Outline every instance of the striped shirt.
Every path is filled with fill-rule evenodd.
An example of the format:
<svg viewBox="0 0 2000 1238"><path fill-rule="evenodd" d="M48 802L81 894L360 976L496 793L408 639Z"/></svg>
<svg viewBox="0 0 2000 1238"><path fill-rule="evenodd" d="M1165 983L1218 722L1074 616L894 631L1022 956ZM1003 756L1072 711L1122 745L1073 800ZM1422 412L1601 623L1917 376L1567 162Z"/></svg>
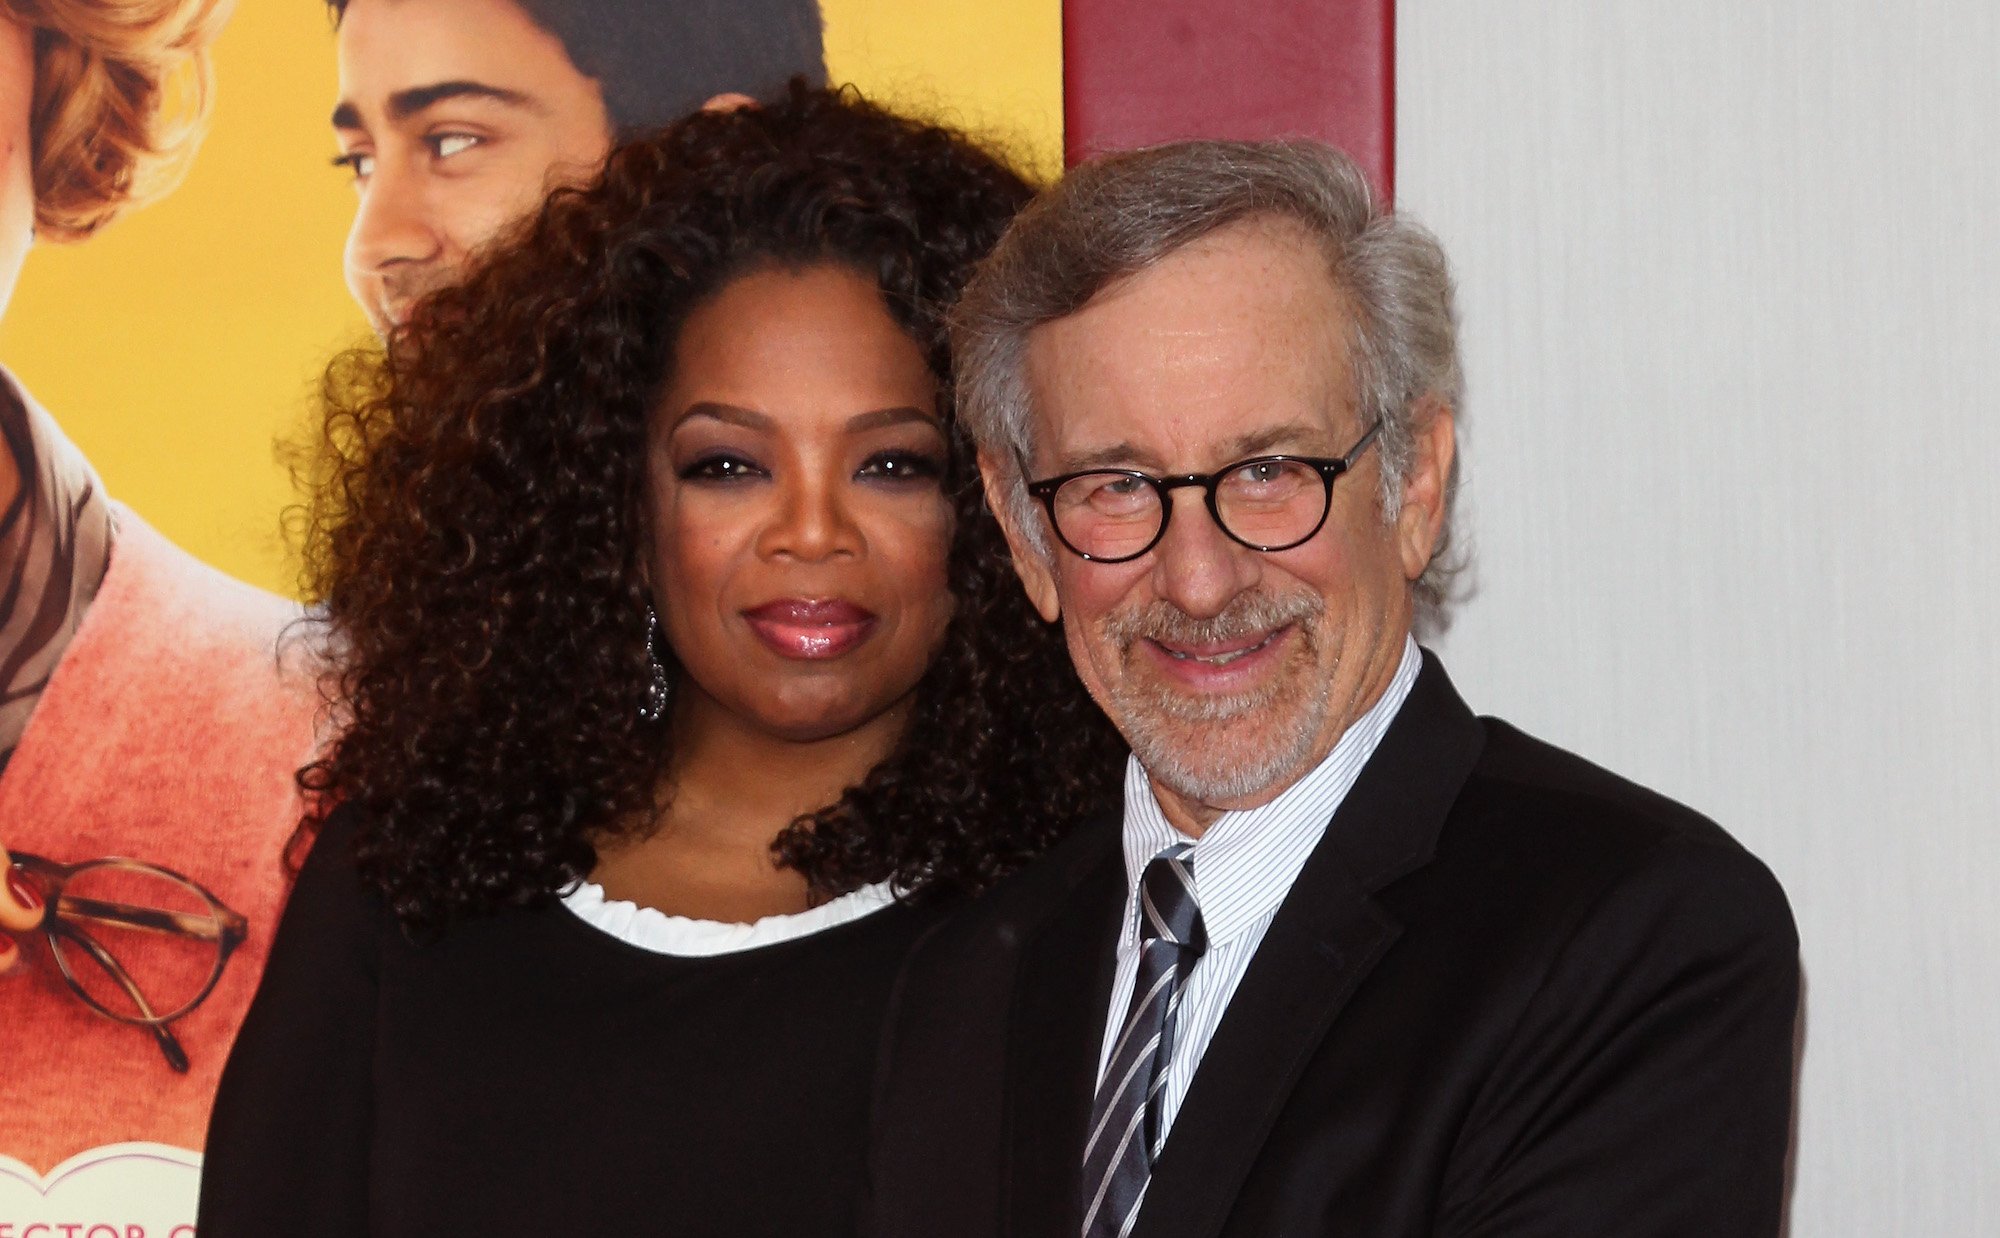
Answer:
<svg viewBox="0 0 2000 1238"><path fill-rule="evenodd" d="M1347 731L1319 765L1269 803L1253 809L1222 813L1198 839L1190 840L1166 820L1142 766L1133 758L1127 764L1123 837L1128 894L1098 1072L1100 1081L1125 1020L1139 960L1138 885L1147 863L1161 851L1178 843L1193 842L1192 869L1208 947L1187 977L1178 1008L1170 1058L1158 1100L1161 1133L1169 1131L1203 1055L1278 908L1413 686L1421 662L1415 641L1407 637L1399 667L1383 695Z"/></svg>
<svg viewBox="0 0 2000 1238"><path fill-rule="evenodd" d="M20 482L10 501L0 504L0 770L19 743L39 699L107 572L114 533L112 510L88 461L64 436L52 418L22 392L7 373L0 370L0 445Z"/></svg>

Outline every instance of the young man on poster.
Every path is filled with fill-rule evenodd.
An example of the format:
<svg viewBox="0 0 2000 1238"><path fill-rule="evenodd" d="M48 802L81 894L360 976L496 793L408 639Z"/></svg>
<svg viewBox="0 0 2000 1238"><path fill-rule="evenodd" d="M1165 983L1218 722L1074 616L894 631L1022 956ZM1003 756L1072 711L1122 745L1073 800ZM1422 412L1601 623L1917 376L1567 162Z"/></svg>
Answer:
<svg viewBox="0 0 2000 1238"><path fill-rule="evenodd" d="M791 76L825 80L818 0L742 0L723 7L644 3L639 0L328 0L338 25L340 96L332 117L341 165L353 172L359 201L344 260L348 286L379 335L387 335L423 293L451 279L477 247L540 203L550 186L593 175L618 135L657 126L700 107L744 103L778 94Z"/></svg>

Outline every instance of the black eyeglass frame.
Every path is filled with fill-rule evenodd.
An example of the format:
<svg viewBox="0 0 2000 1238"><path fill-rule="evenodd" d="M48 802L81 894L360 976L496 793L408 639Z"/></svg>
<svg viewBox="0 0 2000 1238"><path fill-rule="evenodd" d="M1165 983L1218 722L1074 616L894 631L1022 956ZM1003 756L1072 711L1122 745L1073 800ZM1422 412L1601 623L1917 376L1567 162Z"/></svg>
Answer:
<svg viewBox="0 0 2000 1238"><path fill-rule="evenodd" d="M39 925L66 986L91 1009L111 1020L147 1028L173 1070L185 1074L191 1067L186 1052L167 1025L191 1012L213 993L233 952L248 939L248 920L197 881L159 865L123 857L107 857L68 865L33 854L12 852L13 867L36 879L44 899ZM151 1002L112 953L72 919L216 942L216 961L199 993L164 1015L153 1011ZM172 881L196 894L211 909L213 919L178 911L66 895L63 890L76 875L105 867L141 872ZM62 942L73 942L128 994L140 1015L124 1013L100 1003L74 974Z"/></svg>
<svg viewBox="0 0 2000 1238"><path fill-rule="evenodd" d="M1148 554L1163 538L1172 515L1171 490L1196 486L1203 491L1205 507L1218 528L1234 542L1259 552L1274 553L1294 548L1312 539L1323 528L1331 509L1331 492L1336 479L1351 470L1382 429L1378 419L1344 456L1334 458L1278 454L1262 455L1239 460L1208 474L1182 474L1157 477L1142 471L1125 469L1087 469L1027 483L1027 493L1041 501L1054 535L1066 550L1089 562L1108 564L1127 563ZM1250 541L1230 529L1220 514L1216 488L1224 477L1250 466L1295 462L1317 470L1323 483L1322 511L1305 535L1282 544L1262 544ZM1063 533L1055 509L1055 495L1065 484L1087 477L1124 477L1144 483L1154 491L1161 511L1157 530L1142 548L1123 556L1091 555L1072 544Z"/></svg>

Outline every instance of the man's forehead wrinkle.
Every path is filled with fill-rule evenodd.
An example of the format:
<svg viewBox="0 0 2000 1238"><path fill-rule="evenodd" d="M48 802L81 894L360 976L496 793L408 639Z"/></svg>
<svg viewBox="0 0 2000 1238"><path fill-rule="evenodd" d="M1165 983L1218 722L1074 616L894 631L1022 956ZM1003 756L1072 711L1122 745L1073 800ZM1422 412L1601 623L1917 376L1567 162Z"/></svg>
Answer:
<svg viewBox="0 0 2000 1238"><path fill-rule="evenodd" d="M1150 452L1130 442L1120 442L1109 446L1065 451L1062 455L1059 466L1061 472L1073 472L1099 468L1137 468L1145 471L1162 472L1165 466Z"/></svg>
<svg viewBox="0 0 2000 1238"><path fill-rule="evenodd" d="M1327 426L1291 419L1278 425L1254 429L1210 443L1195 443L1190 435L1169 435L1177 441L1172 454L1164 457L1157 450L1126 440L1103 446L1084 445L1061 453L1060 472L1071 472L1099 468L1130 468L1162 475L1209 471L1251 456L1284 452L1314 454L1331 450Z"/></svg>
<svg viewBox="0 0 2000 1238"><path fill-rule="evenodd" d="M1232 457L1238 458L1287 450L1294 452L1330 449L1327 427L1297 420L1243 433L1223 444Z"/></svg>
<svg viewBox="0 0 2000 1238"><path fill-rule="evenodd" d="M1131 468L1158 475L1208 472L1247 457L1270 454L1332 455L1342 451L1353 410L1347 329L1350 307L1326 268L1320 247L1290 221L1255 220L1224 227L1104 286L1079 309L1029 330L1026 368L1037 417L1043 476L1096 468Z"/></svg>

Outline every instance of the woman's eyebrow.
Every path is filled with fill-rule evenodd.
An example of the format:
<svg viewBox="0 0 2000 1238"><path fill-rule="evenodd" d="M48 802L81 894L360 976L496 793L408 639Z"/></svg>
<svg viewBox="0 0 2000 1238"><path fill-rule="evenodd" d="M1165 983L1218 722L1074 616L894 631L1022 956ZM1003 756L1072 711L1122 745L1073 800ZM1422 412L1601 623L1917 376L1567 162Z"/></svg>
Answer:
<svg viewBox="0 0 2000 1238"><path fill-rule="evenodd" d="M769 415L753 410L718 402L704 401L689 405L674 419L673 429L697 417L706 417L757 431L770 431L775 423Z"/></svg>
<svg viewBox="0 0 2000 1238"><path fill-rule="evenodd" d="M705 401L689 405L673 422L675 428L697 417L706 417L751 430L767 432L775 428L776 420L769 414L720 402ZM848 432L860 432L905 424L918 423L941 429L937 415L916 406L904 405L860 412L849 419L845 427Z"/></svg>
<svg viewBox="0 0 2000 1238"><path fill-rule="evenodd" d="M869 411L857 414L849 419L847 427L850 432L857 432L912 423L920 423L940 429L938 416L917 407L905 405Z"/></svg>

